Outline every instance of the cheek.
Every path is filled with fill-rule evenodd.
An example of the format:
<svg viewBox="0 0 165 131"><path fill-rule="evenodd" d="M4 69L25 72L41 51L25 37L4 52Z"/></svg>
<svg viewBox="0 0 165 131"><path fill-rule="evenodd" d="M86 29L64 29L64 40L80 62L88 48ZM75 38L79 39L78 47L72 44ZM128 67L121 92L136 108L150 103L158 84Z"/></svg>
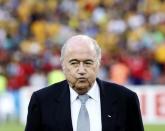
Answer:
<svg viewBox="0 0 165 131"><path fill-rule="evenodd" d="M89 75L89 79L91 80L95 80L97 76L98 72L98 68L92 68L91 70L90 68Z"/></svg>
<svg viewBox="0 0 165 131"><path fill-rule="evenodd" d="M91 74L93 75L97 75L99 70L100 69L96 66L97 67L93 67L90 71Z"/></svg>
<svg viewBox="0 0 165 131"><path fill-rule="evenodd" d="M75 74L73 69L67 68L64 69L64 73L66 77L66 78L70 78L70 79L74 77L74 73Z"/></svg>

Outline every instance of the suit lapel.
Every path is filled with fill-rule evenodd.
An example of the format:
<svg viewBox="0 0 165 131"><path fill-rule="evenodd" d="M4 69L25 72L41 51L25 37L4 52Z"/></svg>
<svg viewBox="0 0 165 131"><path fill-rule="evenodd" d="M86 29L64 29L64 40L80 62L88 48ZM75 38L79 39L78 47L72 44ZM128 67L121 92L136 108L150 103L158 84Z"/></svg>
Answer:
<svg viewBox="0 0 165 131"><path fill-rule="evenodd" d="M102 126L102 131L110 131L108 130L114 131L115 129L115 125L117 114L116 115L117 109L117 103L118 103L117 99L114 94L113 90L109 91L106 89L110 89L109 85L107 85L102 81L98 79L97 80L98 84L100 88L100 92L101 108Z"/></svg>
<svg viewBox="0 0 165 131"><path fill-rule="evenodd" d="M61 88L59 94L58 93L58 97L55 98L56 105L57 103L58 105L54 108L59 108L55 110L57 111L56 114L56 118L58 115L58 118L57 118L59 122L60 126L59 124L60 127L59 128L60 131L68 130L66 131L73 131L72 125L71 114L70 99L70 95L69 86L67 82L66 80L63 85L59 88Z"/></svg>

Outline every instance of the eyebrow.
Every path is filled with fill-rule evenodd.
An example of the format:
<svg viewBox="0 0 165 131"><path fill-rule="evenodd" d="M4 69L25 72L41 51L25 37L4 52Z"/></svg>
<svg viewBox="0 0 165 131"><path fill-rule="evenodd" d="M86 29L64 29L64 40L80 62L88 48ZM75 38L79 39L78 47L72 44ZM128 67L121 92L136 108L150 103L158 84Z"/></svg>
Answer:
<svg viewBox="0 0 165 131"><path fill-rule="evenodd" d="M85 60L81 61L83 62L95 62L93 60L89 59ZM68 61L70 62L68 63L76 61L81 62L80 60L76 59L72 59Z"/></svg>

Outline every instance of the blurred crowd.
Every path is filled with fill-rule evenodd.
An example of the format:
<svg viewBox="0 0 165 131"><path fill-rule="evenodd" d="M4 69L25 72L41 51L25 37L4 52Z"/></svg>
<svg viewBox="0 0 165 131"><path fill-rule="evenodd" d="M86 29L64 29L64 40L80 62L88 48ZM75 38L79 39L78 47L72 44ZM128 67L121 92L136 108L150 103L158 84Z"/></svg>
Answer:
<svg viewBox="0 0 165 131"><path fill-rule="evenodd" d="M105 80L119 83L120 84L141 85L148 84L161 85L165 84L165 0L0 0L0 92L7 90L17 90L24 86L34 86L40 88L58 81L64 79L61 69L60 60L60 51L61 47L66 40L73 35L78 34L85 34L90 36L97 40L102 49L102 64L99 77Z"/></svg>

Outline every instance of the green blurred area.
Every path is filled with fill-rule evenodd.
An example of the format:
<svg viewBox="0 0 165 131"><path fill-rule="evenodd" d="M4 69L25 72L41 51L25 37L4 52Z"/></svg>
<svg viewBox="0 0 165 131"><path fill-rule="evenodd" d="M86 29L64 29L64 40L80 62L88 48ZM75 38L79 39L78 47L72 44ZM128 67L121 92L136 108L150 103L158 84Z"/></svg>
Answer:
<svg viewBox="0 0 165 131"><path fill-rule="evenodd" d="M0 131L24 131L24 126L17 122L10 122L6 123L0 123ZM165 125L145 125L145 131L165 131Z"/></svg>
<svg viewBox="0 0 165 131"><path fill-rule="evenodd" d="M24 131L24 126L18 122L14 121L10 121L12 122L4 123L0 123L0 131Z"/></svg>
<svg viewBox="0 0 165 131"><path fill-rule="evenodd" d="M165 125L145 125L145 131L165 131Z"/></svg>

